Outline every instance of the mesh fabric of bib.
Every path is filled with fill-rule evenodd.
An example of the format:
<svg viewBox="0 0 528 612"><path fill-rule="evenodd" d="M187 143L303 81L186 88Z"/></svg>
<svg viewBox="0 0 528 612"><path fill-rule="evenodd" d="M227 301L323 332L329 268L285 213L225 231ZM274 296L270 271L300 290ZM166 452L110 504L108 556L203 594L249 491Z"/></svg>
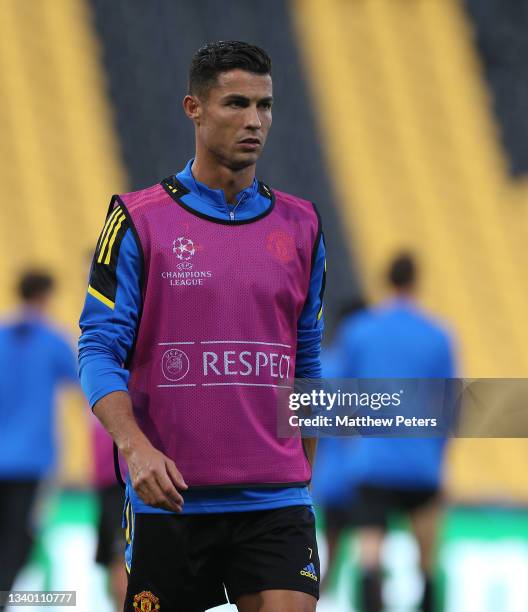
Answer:
<svg viewBox="0 0 528 612"><path fill-rule="evenodd" d="M299 437L277 438L277 393L293 384L298 321L308 294L313 254L320 236L318 217L311 202L260 186L273 202L266 213L250 221L220 221L192 211L178 197L183 187L173 179L140 191L113 198L125 209L142 250L144 264L142 289L143 307L135 345L128 364L130 369L129 389L137 422L152 444L173 460L189 486L293 485L310 481L311 471Z"/></svg>

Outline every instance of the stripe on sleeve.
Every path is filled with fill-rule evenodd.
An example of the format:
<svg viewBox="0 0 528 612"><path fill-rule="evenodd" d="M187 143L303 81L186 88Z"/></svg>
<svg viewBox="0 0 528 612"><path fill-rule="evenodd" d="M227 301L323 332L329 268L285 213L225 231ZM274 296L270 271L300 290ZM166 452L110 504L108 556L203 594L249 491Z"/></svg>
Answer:
<svg viewBox="0 0 528 612"><path fill-rule="evenodd" d="M129 222L121 206L117 205L108 215L105 224L98 241L92 264L88 289L88 293L110 308L114 310L117 287L117 262L121 243L129 227Z"/></svg>

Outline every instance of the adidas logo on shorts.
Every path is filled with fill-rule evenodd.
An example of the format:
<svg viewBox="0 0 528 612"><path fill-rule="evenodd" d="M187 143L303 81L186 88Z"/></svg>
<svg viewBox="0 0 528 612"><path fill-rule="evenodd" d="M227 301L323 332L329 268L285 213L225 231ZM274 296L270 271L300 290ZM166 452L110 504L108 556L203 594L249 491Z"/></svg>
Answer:
<svg viewBox="0 0 528 612"><path fill-rule="evenodd" d="M300 575L308 577L315 581L318 581L318 577L315 573L316 571L314 566L313 563L309 563L304 569L300 571Z"/></svg>

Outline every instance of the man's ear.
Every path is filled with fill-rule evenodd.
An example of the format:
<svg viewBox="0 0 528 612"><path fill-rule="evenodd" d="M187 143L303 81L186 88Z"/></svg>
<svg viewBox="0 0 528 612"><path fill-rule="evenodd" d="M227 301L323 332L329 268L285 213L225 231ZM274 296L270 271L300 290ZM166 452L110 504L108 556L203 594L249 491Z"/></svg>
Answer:
<svg viewBox="0 0 528 612"><path fill-rule="evenodd" d="M202 111L202 106L200 100L196 96L190 95L186 95L184 98L182 103L184 111L188 118L194 122L199 124L200 119Z"/></svg>

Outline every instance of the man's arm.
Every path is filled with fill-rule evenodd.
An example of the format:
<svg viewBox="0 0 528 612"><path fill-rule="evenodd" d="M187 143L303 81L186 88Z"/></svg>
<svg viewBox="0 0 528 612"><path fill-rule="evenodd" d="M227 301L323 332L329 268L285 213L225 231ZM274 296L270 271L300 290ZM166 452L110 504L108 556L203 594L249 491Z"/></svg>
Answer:
<svg viewBox="0 0 528 612"><path fill-rule="evenodd" d="M298 322L297 335L297 346L295 378L310 378L317 379L322 377L320 354L322 335L324 326L323 307L323 301L326 277L326 253L323 235L319 243L311 274L309 290L306 302ZM317 445L317 438L303 438L303 447L307 458L311 466L313 466Z"/></svg>
<svg viewBox="0 0 528 612"><path fill-rule="evenodd" d="M150 505L177 512L181 511L183 500L177 489L183 490L187 488L181 475L172 461L152 446L137 424L127 388L129 373L122 365L131 349L135 338L141 301L141 292L139 279L140 257L137 245L130 229L123 223L120 236L114 241L112 257L100 257L100 250L106 248L103 236L100 240L93 261L85 304L80 321L79 358L81 385L95 414L113 438L127 463L132 485L144 502Z"/></svg>
<svg viewBox="0 0 528 612"><path fill-rule="evenodd" d="M121 391L117 391L106 395L95 404L93 411L110 434L127 463L133 487L143 501L149 505L162 508L176 512L181 512L183 507L183 499L177 489L185 490L187 486L173 461L153 447L139 427L133 413L132 404L128 393Z"/></svg>

